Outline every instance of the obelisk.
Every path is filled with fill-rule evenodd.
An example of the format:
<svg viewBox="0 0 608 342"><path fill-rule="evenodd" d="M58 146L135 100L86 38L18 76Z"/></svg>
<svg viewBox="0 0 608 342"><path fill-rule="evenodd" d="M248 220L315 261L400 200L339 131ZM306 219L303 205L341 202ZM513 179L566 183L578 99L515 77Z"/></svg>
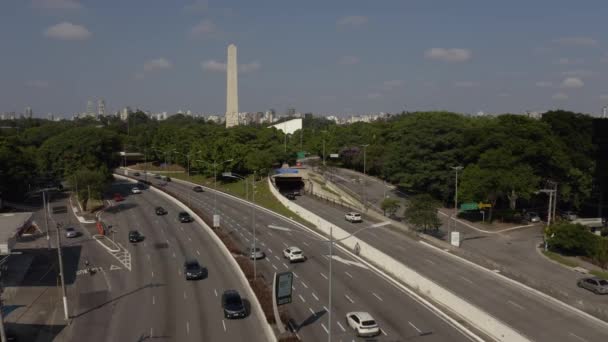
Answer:
<svg viewBox="0 0 608 342"><path fill-rule="evenodd" d="M227 51L227 100L225 120L227 128L235 126L239 124L238 115L238 80L237 51L235 44L229 44Z"/></svg>

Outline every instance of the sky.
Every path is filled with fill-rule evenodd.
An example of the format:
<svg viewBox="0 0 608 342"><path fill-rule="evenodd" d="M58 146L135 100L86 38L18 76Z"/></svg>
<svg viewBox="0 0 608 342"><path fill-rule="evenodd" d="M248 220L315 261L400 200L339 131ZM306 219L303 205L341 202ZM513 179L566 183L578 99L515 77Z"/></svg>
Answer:
<svg viewBox="0 0 608 342"><path fill-rule="evenodd" d="M226 48L231 42L238 46L239 78L240 111L264 111L271 108L282 114L291 106L299 112L346 115L373 112L392 112L426 110L445 110L467 113L520 113L558 108L599 115L603 106L608 105L608 33L606 17L608 0L521 0L499 1L475 0L198 0L0 0L0 112L23 112L26 106L32 107L35 116L46 117L48 112L66 116L85 111L88 100L104 99L109 110L115 111L127 106L158 112L226 113Z"/></svg>

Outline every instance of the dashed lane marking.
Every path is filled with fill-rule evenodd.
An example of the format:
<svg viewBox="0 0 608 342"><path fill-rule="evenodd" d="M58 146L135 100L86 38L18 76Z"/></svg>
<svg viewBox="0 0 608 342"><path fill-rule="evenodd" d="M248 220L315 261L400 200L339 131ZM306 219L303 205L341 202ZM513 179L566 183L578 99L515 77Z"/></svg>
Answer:
<svg viewBox="0 0 608 342"><path fill-rule="evenodd" d="M353 278L353 276L349 273L346 271L344 271L345 274L351 278Z"/></svg>
<svg viewBox="0 0 608 342"><path fill-rule="evenodd" d="M307 288L309 287L302 281L303 282L301 282L304 287Z"/></svg>
<svg viewBox="0 0 608 342"><path fill-rule="evenodd" d="M321 272L320 271L320 275L327 280L328 280L328 277Z"/></svg>
<svg viewBox="0 0 608 342"><path fill-rule="evenodd" d="M227 331L226 327L225 322L223 319L222 322L223 328L225 332Z"/></svg>
<svg viewBox="0 0 608 342"><path fill-rule="evenodd" d="M344 327L343 327L339 321L338 320L337 324L344 333L346 331Z"/></svg>
<svg viewBox="0 0 608 342"><path fill-rule="evenodd" d="M299 297L302 301L302 302L306 303L306 301L302 295L300 294L298 295Z"/></svg>
<svg viewBox="0 0 608 342"><path fill-rule="evenodd" d="M319 300L320 299L316 296L314 292L313 291L312 295L318 302Z"/></svg>
<svg viewBox="0 0 608 342"><path fill-rule="evenodd" d="M373 291L372 293L378 300L383 301L383 299L375 293Z"/></svg>
<svg viewBox="0 0 608 342"><path fill-rule="evenodd" d="M344 295L346 299L350 301L352 303L354 303L354 300L349 297L349 296L345 294L346 295Z"/></svg>
<svg viewBox="0 0 608 342"><path fill-rule="evenodd" d="M418 328L412 323L408 321L409 325L411 325L420 335L421 331L419 328Z"/></svg>

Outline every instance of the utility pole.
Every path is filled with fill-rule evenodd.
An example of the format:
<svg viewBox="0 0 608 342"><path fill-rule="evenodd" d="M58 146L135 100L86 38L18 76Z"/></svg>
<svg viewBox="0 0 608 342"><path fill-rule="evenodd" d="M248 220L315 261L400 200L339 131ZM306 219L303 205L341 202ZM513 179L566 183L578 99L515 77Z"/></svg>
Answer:
<svg viewBox="0 0 608 342"><path fill-rule="evenodd" d="M43 191L43 207L45 220L45 224L47 243L47 248L50 249L50 239L48 221L48 208L46 198L46 191Z"/></svg>
<svg viewBox="0 0 608 342"><path fill-rule="evenodd" d="M451 169L455 170L455 186L454 207L454 214L452 222L454 226L454 231L456 228L456 219L458 212L458 204L457 206L458 200L458 172L463 169L463 166L453 166L455 167L451 167ZM449 222L448 227L448 238L451 242L451 235L450 237L451 232L450 228L451 224Z"/></svg>
<svg viewBox="0 0 608 342"><path fill-rule="evenodd" d="M69 321L68 306L66 290L65 285L64 271L63 267L61 247L60 234L60 226L59 222L56 227L57 229L57 248L58 256L60 271L60 275L62 290L63 299L64 315L66 321L69 326Z"/></svg>
<svg viewBox="0 0 608 342"><path fill-rule="evenodd" d="M334 226L330 225L330 229L329 252L329 301L328 324L328 341L331 342L332 340L332 271L333 249L333 227Z"/></svg>
<svg viewBox="0 0 608 342"><path fill-rule="evenodd" d="M254 267L254 282L257 278L257 274L256 261L257 260L256 253L256 226L255 205L255 196L256 188L255 183L256 175L256 171L254 171L254 173L252 183L252 210L253 232L253 253L254 259L253 263Z"/></svg>
<svg viewBox="0 0 608 342"><path fill-rule="evenodd" d="M365 145L360 145L364 148L364 152L363 171L363 175L364 173L362 188L363 186L363 195L362 193L363 205L366 212L367 212L366 183L366 148L370 145L368 144L363 144Z"/></svg>

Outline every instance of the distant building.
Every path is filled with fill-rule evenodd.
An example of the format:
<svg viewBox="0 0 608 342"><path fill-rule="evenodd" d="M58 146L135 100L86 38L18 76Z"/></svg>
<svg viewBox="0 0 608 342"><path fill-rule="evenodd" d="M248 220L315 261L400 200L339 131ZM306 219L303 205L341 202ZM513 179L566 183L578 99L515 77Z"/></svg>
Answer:
<svg viewBox="0 0 608 342"><path fill-rule="evenodd" d="M28 107L25 108L25 110L24 114L26 118L30 118L30 120L33 116L33 112L32 108L28 106Z"/></svg>
<svg viewBox="0 0 608 342"><path fill-rule="evenodd" d="M127 106L128 107L123 108L123 109L120 113L120 119L124 121L128 120L129 115L132 113L131 108Z"/></svg>
<svg viewBox="0 0 608 342"><path fill-rule="evenodd" d="M95 115L95 111L93 101L89 100L88 102L87 100L87 105L85 114L88 115L93 116Z"/></svg>
<svg viewBox="0 0 608 342"><path fill-rule="evenodd" d="M309 120L313 118L313 114L311 113L305 113L304 116L305 119Z"/></svg>
<svg viewBox="0 0 608 342"><path fill-rule="evenodd" d="M228 128L238 125L241 121L242 117L239 112L238 91L238 71L237 52L237 48L234 44L230 44L227 49L227 66L226 70L227 80L227 96L225 120L226 126Z"/></svg>
<svg viewBox="0 0 608 342"><path fill-rule="evenodd" d="M286 116L288 117L292 117L295 116L296 112L296 109L294 108L288 108L286 112Z"/></svg>
<svg viewBox="0 0 608 342"><path fill-rule="evenodd" d="M105 116L106 111L106 107L105 102L103 99L99 99L97 105L97 114L99 117L104 116Z"/></svg>
<svg viewBox="0 0 608 342"><path fill-rule="evenodd" d="M282 131L287 134L292 134L296 131L302 129L302 124L303 120L301 118L299 119L288 120L271 126L269 127L274 127Z"/></svg>
<svg viewBox="0 0 608 342"><path fill-rule="evenodd" d="M275 113L274 109L271 109L267 111L266 110L264 118L264 122L269 123L270 123L274 122L275 114Z"/></svg>

